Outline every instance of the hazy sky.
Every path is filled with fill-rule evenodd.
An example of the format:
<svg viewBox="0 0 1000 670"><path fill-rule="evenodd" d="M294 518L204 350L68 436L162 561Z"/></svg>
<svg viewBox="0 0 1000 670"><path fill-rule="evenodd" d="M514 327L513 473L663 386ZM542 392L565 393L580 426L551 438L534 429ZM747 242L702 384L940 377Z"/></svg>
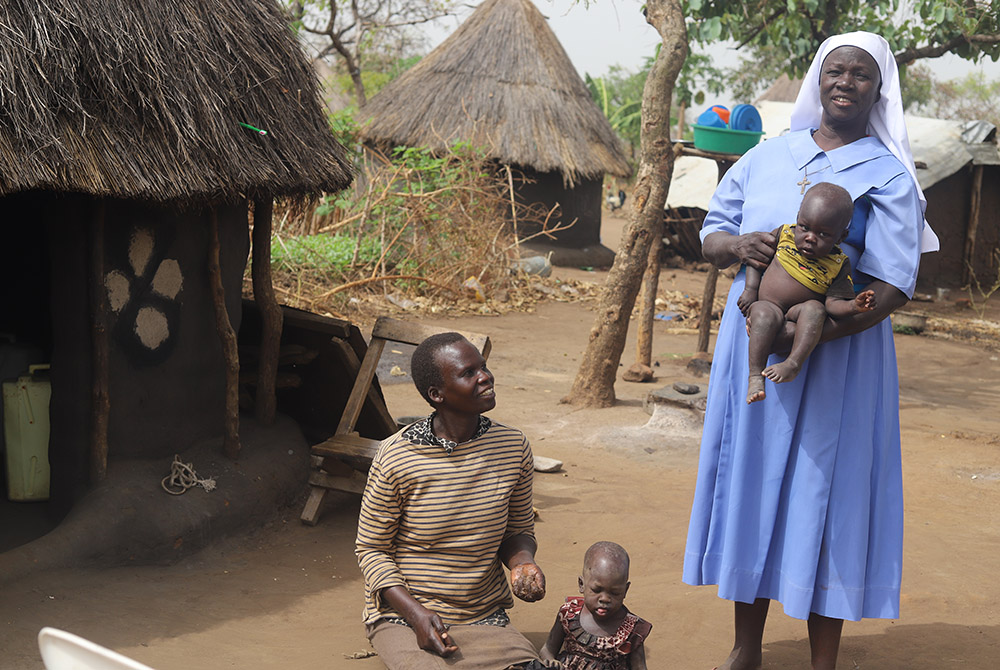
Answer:
<svg viewBox="0 0 1000 670"><path fill-rule="evenodd" d="M543 14L580 74L603 75L611 65L617 64L636 71L647 56L651 56L659 39L657 33L646 23L640 9L644 3L639 0L595 0L587 8L582 0L532 0ZM921 61L931 67L936 78L945 80L961 76L974 69L982 70L989 78L1000 78L1000 64L987 60L975 66L957 57L945 57ZM731 66L739 62L734 49L718 45L712 53L717 65ZM454 30L461 20L449 19L432 30L431 47L435 46ZM734 102L720 99L723 104ZM461 18L468 15L469 9Z"/></svg>
<svg viewBox="0 0 1000 670"><path fill-rule="evenodd" d="M544 15L582 78L585 72L594 75L604 74L610 65L619 64L637 70L645 58L653 54L659 35L646 23L641 11L643 3L636 0L599 0L586 7L583 0L532 0ZM444 40L472 10L468 9L457 19L446 19L432 31L431 48ZM478 5L480 0L470 0L469 4Z"/></svg>

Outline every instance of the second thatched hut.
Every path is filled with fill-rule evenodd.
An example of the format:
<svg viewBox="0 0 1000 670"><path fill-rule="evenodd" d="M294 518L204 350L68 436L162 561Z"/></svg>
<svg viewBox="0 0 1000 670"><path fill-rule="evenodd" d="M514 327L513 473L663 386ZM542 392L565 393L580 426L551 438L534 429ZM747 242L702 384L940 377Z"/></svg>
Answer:
<svg viewBox="0 0 1000 670"><path fill-rule="evenodd" d="M508 166L523 177L516 186L517 196L524 204L541 204L547 211L558 204L555 216L561 224L576 222L553 239L534 240L535 249L553 251L553 263L603 265L611 263L614 254L601 244L600 231L603 175L627 176L631 173L618 137L589 94L587 89L544 17L530 0L485 0L455 32L416 65L373 97L362 111L368 121L362 131L363 140L382 147L417 146L443 151L458 141L484 148L499 166ZM538 229L519 230L522 236Z"/></svg>

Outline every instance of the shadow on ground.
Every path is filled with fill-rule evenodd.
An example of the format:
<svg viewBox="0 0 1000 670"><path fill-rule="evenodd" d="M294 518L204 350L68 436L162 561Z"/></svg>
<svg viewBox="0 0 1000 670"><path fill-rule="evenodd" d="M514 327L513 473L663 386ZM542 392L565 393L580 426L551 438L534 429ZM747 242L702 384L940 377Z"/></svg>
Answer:
<svg viewBox="0 0 1000 670"><path fill-rule="evenodd" d="M851 635L848 622L838 660L838 668L853 670L905 670L913 667L916 657L942 668L958 667L984 670L995 667L997 654L1000 644L1000 626L972 626L937 623L914 625L895 624L886 633L875 635ZM808 639L765 642L762 670L789 670L808 667L810 655ZM549 631L522 631L537 649L544 645ZM671 632L668 624L655 626L651 636L668 638L667 644L660 644L659 649L669 649ZM653 668L670 666L661 664L664 660L647 651L647 666ZM720 646L720 662L728 652Z"/></svg>
<svg viewBox="0 0 1000 670"><path fill-rule="evenodd" d="M838 667L854 670L903 670L913 667L916 659L920 659L921 668L928 664L943 668L957 667L983 669L996 667L997 652L1000 647L1000 626L974 626L937 623L910 625L896 623L883 634L858 636L849 634L851 624L847 622L838 660ZM763 670L806 667L809 659L809 645L807 639L770 642L764 646Z"/></svg>
<svg viewBox="0 0 1000 670"><path fill-rule="evenodd" d="M65 519L44 536L0 554L0 584L18 579L36 570L91 566L105 567L129 564L169 564L204 547L218 539L259 524L305 493L308 475L309 448L296 422L281 416L272 426L263 426L244 416L241 431L242 451L237 462L222 456L221 439L200 443L179 454L181 462L193 464L200 478L214 477L217 488L210 492L195 487L178 496L166 494L160 480L170 472L171 459L110 461L107 480L80 499ZM22 534L24 524L5 519L4 523ZM36 508L24 507L13 512L36 516Z"/></svg>

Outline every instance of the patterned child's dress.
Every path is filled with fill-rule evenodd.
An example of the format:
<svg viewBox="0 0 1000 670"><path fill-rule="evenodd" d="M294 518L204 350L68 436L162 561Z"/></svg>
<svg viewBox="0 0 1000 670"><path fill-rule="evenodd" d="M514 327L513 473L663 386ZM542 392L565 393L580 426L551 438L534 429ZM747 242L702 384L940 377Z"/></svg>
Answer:
<svg viewBox="0 0 1000 670"><path fill-rule="evenodd" d="M651 624L626 610L626 617L614 635L605 637L595 636L584 630L580 622L580 615L583 605L583 597L570 597L560 608L558 616L565 633L562 651L557 657L566 670L628 670L630 652L641 646L651 630Z"/></svg>

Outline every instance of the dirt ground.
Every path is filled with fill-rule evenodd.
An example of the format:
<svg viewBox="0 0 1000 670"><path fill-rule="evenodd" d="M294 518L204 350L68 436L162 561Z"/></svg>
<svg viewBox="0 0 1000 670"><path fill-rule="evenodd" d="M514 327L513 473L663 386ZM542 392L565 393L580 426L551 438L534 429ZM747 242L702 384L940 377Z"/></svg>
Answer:
<svg viewBox="0 0 1000 670"><path fill-rule="evenodd" d="M538 559L548 578L548 597L537 604L518 603L511 613L515 626L541 645L564 596L574 594L584 549L595 540L614 540L626 546L633 560L628 607L654 624L647 650L650 668L708 670L726 657L731 643L732 604L717 598L714 587L691 588L680 582L683 549L695 478L700 423L680 411L647 415L642 403L649 393L679 380L705 384L684 370L696 342L695 333L655 321L654 341L657 381L645 385L617 382L618 405L604 410L579 410L558 401L569 390L593 321L591 304L548 302L532 313L491 317L433 318L425 322L489 334L495 343L490 361L497 378L497 420L522 427L538 454L564 461L562 472L536 475ZM360 621L362 586L352 547L359 500L346 495L330 501L318 526L301 526L298 507L280 511L249 534L221 542L172 566L44 571L4 586L0 601L0 669L35 670L42 667L34 638L41 626L56 626L102 644L159 670L214 668L342 668L376 670L383 667L378 658L346 659L369 648ZM838 668L892 670L995 669L1000 653L1000 425L1000 357L995 346L934 336L898 334L906 518L901 619L847 623ZM774 669L809 667L805 623L785 616L775 604L765 635L764 668ZM396 416L423 414L426 408L409 383L386 386L388 405ZM703 274L667 269L660 286L700 295ZM634 331L622 357L626 367L635 358ZM600 278L600 273L558 270L568 276ZM955 317L953 307L916 304Z"/></svg>

